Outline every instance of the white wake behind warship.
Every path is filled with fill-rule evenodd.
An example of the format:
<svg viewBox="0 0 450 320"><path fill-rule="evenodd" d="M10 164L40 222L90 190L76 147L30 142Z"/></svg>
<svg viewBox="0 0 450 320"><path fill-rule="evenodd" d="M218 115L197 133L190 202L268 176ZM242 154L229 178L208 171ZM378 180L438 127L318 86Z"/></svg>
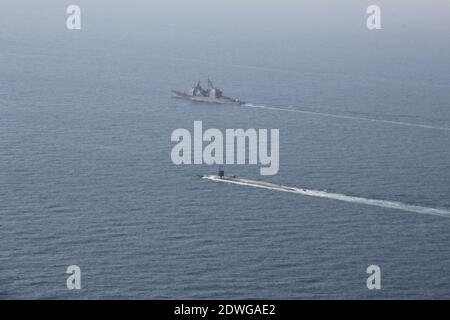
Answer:
<svg viewBox="0 0 450 320"><path fill-rule="evenodd" d="M207 84L208 82L208 86L205 90L202 86L199 80L196 85L185 91L172 90L174 97L198 102L204 102L222 104L242 105L247 103L239 99L224 96L222 91L216 87L214 85L208 77Z"/></svg>
<svg viewBox="0 0 450 320"><path fill-rule="evenodd" d="M394 201L367 198L323 191L303 188L293 187L283 185L269 182L247 179L239 178L235 175L225 175L225 171L220 167L217 175L201 175L200 177L209 181L227 183L236 185L245 186L285 192L299 194L305 196L315 197L325 199L341 201L351 203L385 208L415 213L438 216L450 218L450 210L445 208L434 208L415 205Z"/></svg>

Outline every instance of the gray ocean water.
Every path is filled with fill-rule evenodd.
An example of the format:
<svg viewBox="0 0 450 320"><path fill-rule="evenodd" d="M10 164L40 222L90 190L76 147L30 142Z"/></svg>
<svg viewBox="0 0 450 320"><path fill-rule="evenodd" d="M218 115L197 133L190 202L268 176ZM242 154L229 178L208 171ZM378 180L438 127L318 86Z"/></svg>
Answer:
<svg viewBox="0 0 450 320"><path fill-rule="evenodd" d="M205 128L280 128L280 170L277 176L260 177L258 166L225 166L227 171L243 177L290 186L450 211L450 82L449 47L439 33L404 35L384 33L353 36L350 26L345 38L336 30L332 41L324 32L313 38L302 36L295 45L291 33L280 32L268 42L252 36L254 29L219 40L212 36L199 45L177 34L168 22L164 36L132 33L137 24L112 37L106 26L98 32L88 21L81 32L37 30L35 36L27 29L17 31L4 25L0 34L0 298L189 298L450 298L450 217L433 215L243 186L216 183L198 178L197 174L215 174L217 166L175 166L170 159L172 131L178 128L193 130L193 121L202 120ZM172 99L170 89L182 89L209 75L226 93L251 103L245 106L208 105ZM75 264L82 269L82 291L66 289L66 267ZM374 263L382 269L382 290L368 291L366 268Z"/></svg>

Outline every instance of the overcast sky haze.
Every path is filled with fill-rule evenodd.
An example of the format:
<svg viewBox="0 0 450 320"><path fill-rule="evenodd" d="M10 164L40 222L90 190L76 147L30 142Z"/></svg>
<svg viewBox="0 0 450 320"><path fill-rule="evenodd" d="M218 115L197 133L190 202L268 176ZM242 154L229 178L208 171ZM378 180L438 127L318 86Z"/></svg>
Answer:
<svg viewBox="0 0 450 320"><path fill-rule="evenodd" d="M398 0L394 1L342 0L332 2L323 0L214 0L159 0L155 1L131 0L125 1L91 0L46 0L40 1L17 0L0 2L0 43L0 53L13 53L20 49L21 53L30 54L34 52L63 55L76 50L91 55L100 54L103 49L111 53L121 49L126 56L133 49L160 56L206 59L220 55L222 62L265 65L270 64L282 65L286 61L295 64L314 65L321 61L329 61L331 67L340 64L340 69L347 68L349 55L360 70L369 61L383 63L404 60L410 61L406 69L428 63L424 71L433 73L449 67L450 43L448 35L450 28L450 2L446 0ZM82 12L82 30L73 32L66 29L66 8L71 4L80 5ZM366 8L374 3L381 7L382 30L370 31L366 28Z"/></svg>

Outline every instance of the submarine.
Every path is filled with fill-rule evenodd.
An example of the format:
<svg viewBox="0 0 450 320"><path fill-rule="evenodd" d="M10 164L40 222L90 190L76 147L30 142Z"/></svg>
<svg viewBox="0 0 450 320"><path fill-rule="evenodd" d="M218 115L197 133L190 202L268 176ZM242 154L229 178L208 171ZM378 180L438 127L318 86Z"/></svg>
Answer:
<svg viewBox="0 0 450 320"><path fill-rule="evenodd" d="M237 176L235 175L227 176L225 175L225 171L221 168L219 168L217 176L220 179L237 179Z"/></svg>
<svg viewBox="0 0 450 320"><path fill-rule="evenodd" d="M224 169L223 171L222 167L219 167L218 171L216 175L206 175L208 174L201 175L197 175L198 177L206 179L215 180L224 180L235 181L239 180L237 176L238 175L226 175Z"/></svg>

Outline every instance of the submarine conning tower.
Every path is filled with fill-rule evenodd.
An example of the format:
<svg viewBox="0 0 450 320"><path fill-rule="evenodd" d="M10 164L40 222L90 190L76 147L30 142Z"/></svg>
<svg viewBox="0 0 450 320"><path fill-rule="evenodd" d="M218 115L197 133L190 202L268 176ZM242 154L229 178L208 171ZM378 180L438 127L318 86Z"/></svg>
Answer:
<svg viewBox="0 0 450 320"><path fill-rule="evenodd" d="M219 178L223 178L225 174L224 175L224 170L220 168L218 172L218 174Z"/></svg>

